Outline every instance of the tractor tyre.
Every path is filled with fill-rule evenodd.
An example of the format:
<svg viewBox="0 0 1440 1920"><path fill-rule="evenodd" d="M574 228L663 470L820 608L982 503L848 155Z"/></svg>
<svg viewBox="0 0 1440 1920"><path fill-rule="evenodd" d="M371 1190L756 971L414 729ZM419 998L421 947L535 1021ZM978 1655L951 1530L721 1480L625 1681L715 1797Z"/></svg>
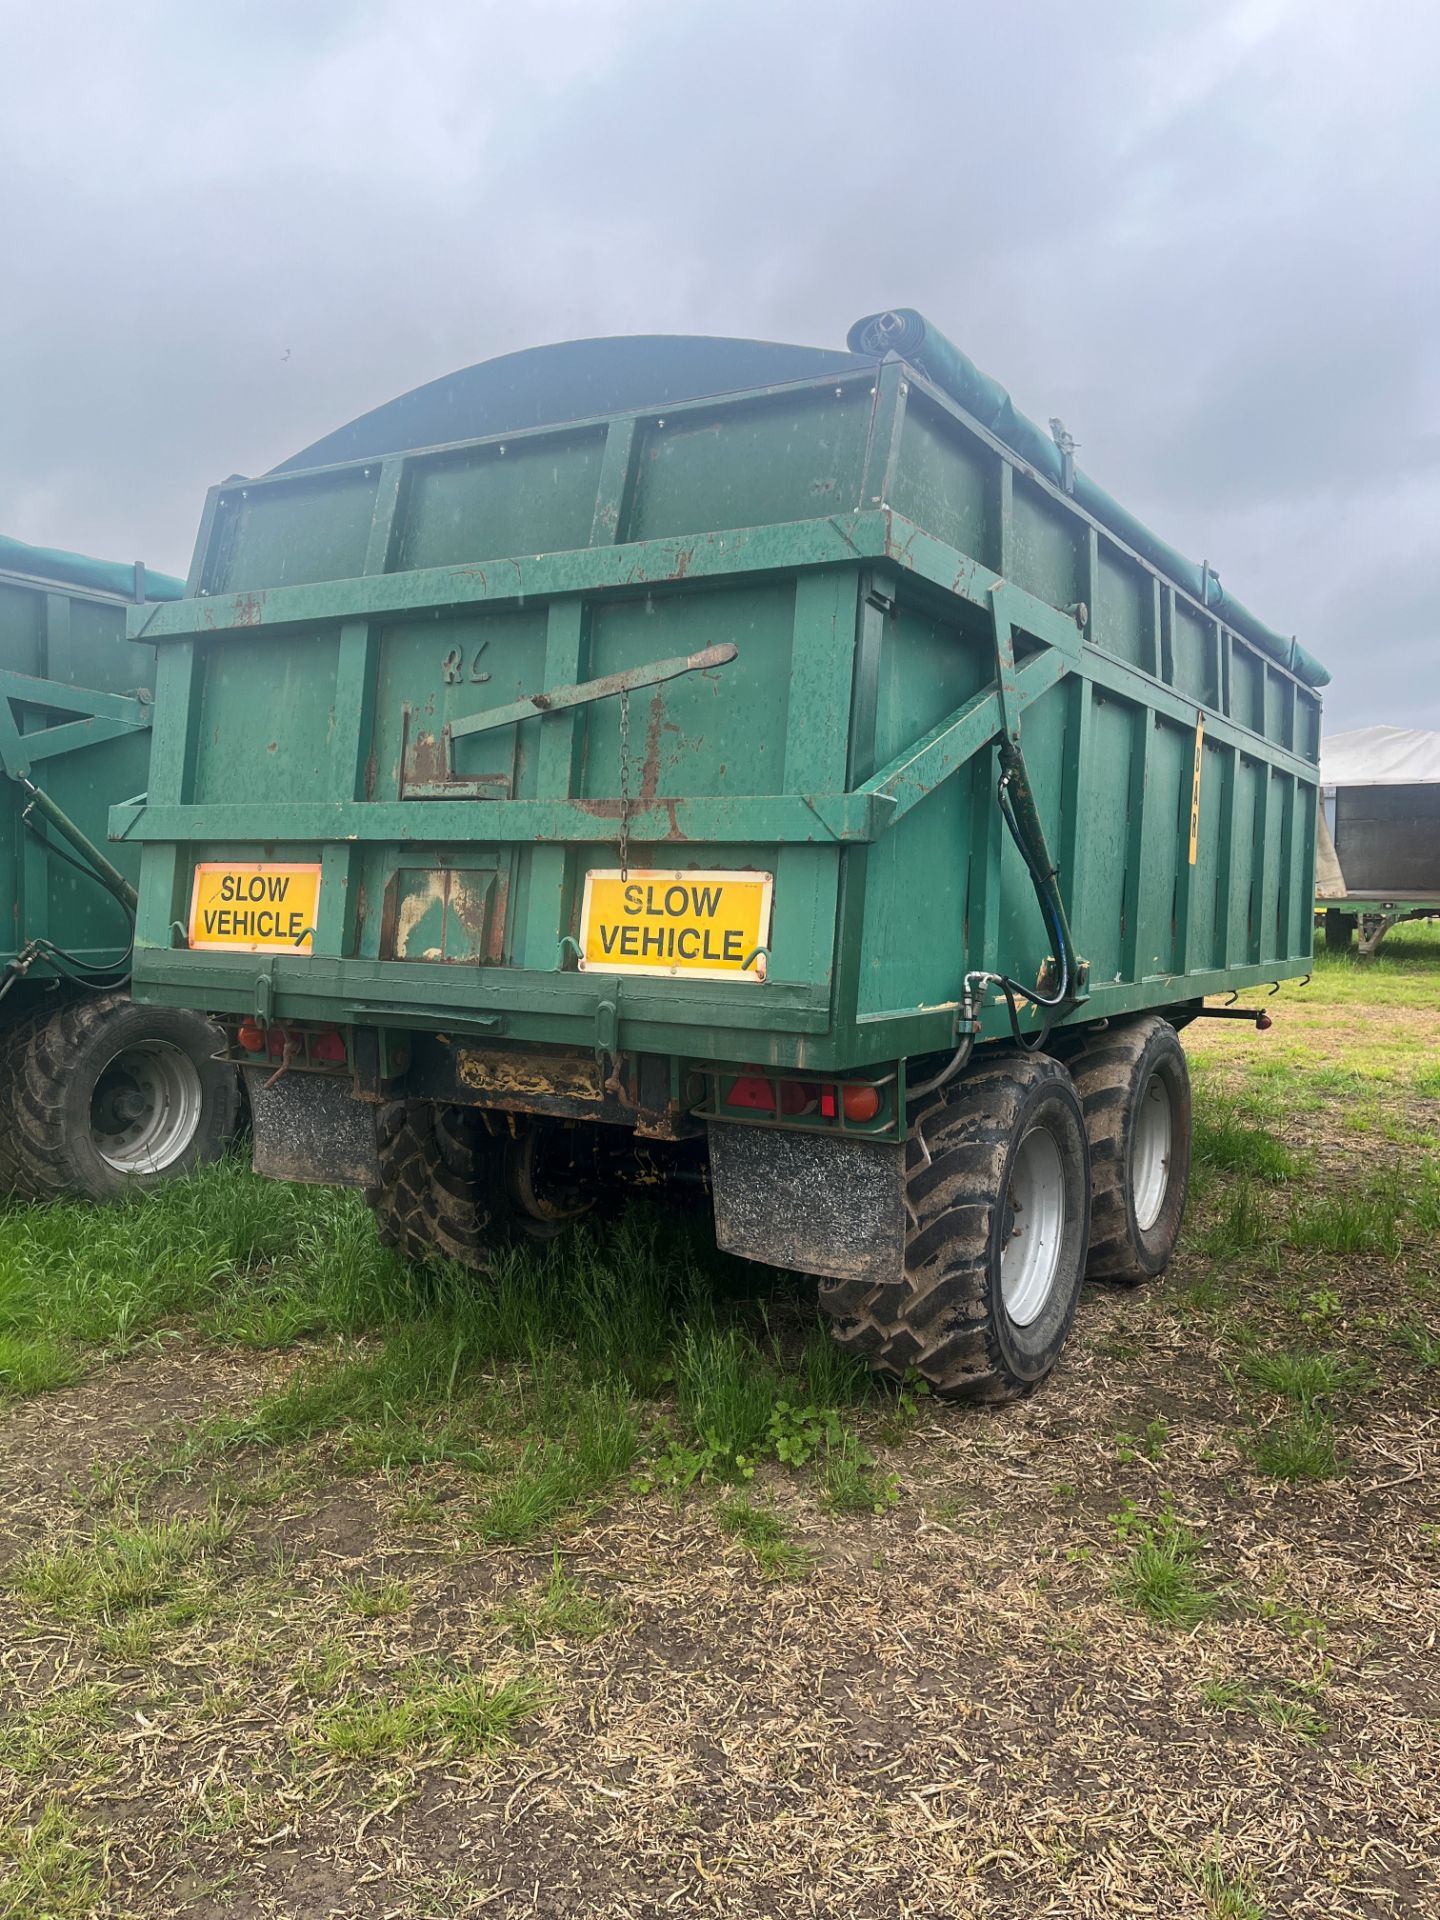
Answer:
<svg viewBox="0 0 1440 1920"><path fill-rule="evenodd" d="M76 1197L105 1203L185 1174L223 1154L236 1122L239 1098L237 1073L223 1061L224 1035L203 1016L188 1010L141 1005L118 993L71 1000L32 1015L7 1031L0 1045L0 1137L0 1176L19 1197L34 1201Z"/></svg>
<svg viewBox="0 0 1440 1920"><path fill-rule="evenodd" d="M939 1093L913 1122L905 1151L906 1228L902 1272L893 1281L822 1281L819 1297L839 1343L891 1377L916 1373L942 1398L989 1402L1020 1398L1032 1392L1056 1365L1071 1325L1085 1274L1090 1178L1084 1119L1066 1067L1047 1054L1002 1055Z"/></svg>
<svg viewBox="0 0 1440 1920"><path fill-rule="evenodd" d="M1134 1285L1158 1275L1170 1261L1181 1229L1188 1192L1193 1130L1192 1104L1186 1055L1174 1027L1156 1015L1116 1022L1092 1035L1068 1061L1085 1116L1092 1176L1089 1277Z"/></svg>
<svg viewBox="0 0 1440 1920"><path fill-rule="evenodd" d="M378 1124L379 1183L365 1192L382 1242L413 1264L425 1265L446 1258L475 1273L486 1273L496 1250L507 1245L545 1246L588 1209L592 1196L556 1192L537 1174L538 1160L553 1134L544 1124L509 1124L510 1116L459 1106L413 1100L389 1102L381 1108Z"/></svg>

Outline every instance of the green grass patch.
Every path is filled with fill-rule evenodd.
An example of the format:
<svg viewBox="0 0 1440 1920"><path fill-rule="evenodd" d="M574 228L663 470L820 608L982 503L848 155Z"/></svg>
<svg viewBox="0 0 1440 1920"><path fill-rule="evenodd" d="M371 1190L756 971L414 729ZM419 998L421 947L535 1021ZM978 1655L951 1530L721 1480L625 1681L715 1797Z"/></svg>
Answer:
<svg viewBox="0 0 1440 1920"><path fill-rule="evenodd" d="M1373 1374L1368 1364L1329 1351L1285 1352L1257 1349L1244 1354L1237 1368L1243 1377L1263 1390L1284 1396L1304 1411L1332 1401L1338 1395L1363 1389L1373 1381Z"/></svg>
<svg viewBox="0 0 1440 1920"><path fill-rule="evenodd" d="M1235 1103L1208 1096L1195 1114L1192 1155L1195 1165L1206 1173L1242 1176L1276 1186L1299 1177L1303 1168L1297 1156L1271 1133L1242 1119Z"/></svg>
<svg viewBox="0 0 1440 1920"><path fill-rule="evenodd" d="M899 1494L898 1477L882 1470L873 1455L850 1433L842 1432L834 1442L827 1445L819 1461L818 1480L822 1500L832 1511L851 1514L883 1512L897 1501Z"/></svg>
<svg viewBox="0 0 1440 1920"><path fill-rule="evenodd" d="M1310 1407L1270 1422L1242 1440L1242 1447L1255 1469L1264 1476L1291 1483L1328 1480L1338 1476L1340 1468L1334 1423L1322 1408Z"/></svg>
<svg viewBox="0 0 1440 1920"><path fill-rule="evenodd" d="M1129 1500L1110 1518L1126 1556L1113 1581L1118 1596L1159 1625L1188 1630L1215 1612L1219 1598L1203 1577L1204 1543L1200 1535L1179 1516L1170 1495L1165 1495L1155 1516L1146 1516Z"/></svg>
<svg viewBox="0 0 1440 1920"><path fill-rule="evenodd" d="M812 1551L796 1541L776 1514L738 1494L719 1501L714 1510L717 1524L746 1550L764 1577L774 1581L796 1581L805 1578L814 1569L815 1557Z"/></svg>
<svg viewBox="0 0 1440 1920"><path fill-rule="evenodd" d="M532 1647L546 1640L590 1641L600 1637L614 1627L617 1609L604 1598L586 1591L564 1571L559 1552L555 1552L548 1580L525 1598L500 1611L498 1618L521 1644Z"/></svg>
<svg viewBox="0 0 1440 1920"><path fill-rule="evenodd" d="M413 1599L412 1589L407 1583L392 1579L369 1580L362 1578L346 1586L343 1591L345 1602L351 1611L364 1618L374 1619L396 1617L408 1611Z"/></svg>
<svg viewBox="0 0 1440 1920"><path fill-rule="evenodd" d="M1265 1920L1264 1908L1251 1878L1242 1872L1228 1868L1213 1854L1208 1854L1197 1862L1185 1862L1182 1866L1183 1876L1199 1897L1208 1920Z"/></svg>
<svg viewBox="0 0 1440 1920"><path fill-rule="evenodd" d="M215 1514L202 1519L163 1519L145 1523L103 1524L91 1540L58 1549L38 1548L22 1557L11 1576L11 1585L21 1596L74 1621L109 1622L138 1610L167 1606L179 1620L198 1599L196 1576L231 1537L233 1525Z"/></svg>
<svg viewBox="0 0 1440 1920"><path fill-rule="evenodd" d="M562 1431L525 1442L514 1465L476 1511L472 1525L481 1541L516 1545L528 1541L569 1511L578 1509L604 1492L631 1469L640 1448L640 1433L632 1404L616 1390L600 1385L580 1395Z"/></svg>
<svg viewBox="0 0 1440 1920"><path fill-rule="evenodd" d="M316 1716L315 1736L321 1746L337 1757L361 1762L426 1757L457 1758L484 1755L510 1740L518 1726L541 1710L548 1696L539 1679L526 1675L496 1679L417 1661L402 1671L390 1693L376 1697L351 1696Z"/></svg>
<svg viewBox="0 0 1440 1920"><path fill-rule="evenodd" d="M635 1485L685 1487L699 1480L743 1480L763 1458L800 1468L825 1450L822 1488L835 1504L882 1505L891 1496L841 1418L852 1407L889 1404L867 1370L839 1350L815 1319L784 1341L760 1315L734 1310L734 1263L715 1272L688 1231L631 1215L604 1238L578 1233L546 1258L503 1256L485 1285L446 1270L426 1276L409 1312L363 1333L346 1333L299 1366L283 1385L239 1412L213 1418L194 1431L175 1456L177 1467L253 1449L321 1450L326 1466L360 1473L448 1461L487 1482L469 1523L484 1541L520 1545L597 1500L646 1458ZM657 1418L656 1397L673 1398L673 1422Z"/></svg>
<svg viewBox="0 0 1440 1920"><path fill-rule="evenodd" d="M84 1372L84 1361L77 1352L49 1334L13 1331L0 1333L0 1394L20 1398L69 1384Z"/></svg>
<svg viewBox="0 0 1440 1920"><path fill-rule="evenodd" d="M1366 1193L1331 1192L1292 1202L1284 1237L1293 1248L1337 1254L1370 1254L1393 1258L1401 1250L1404 1204L1397 1188Z"/></svg>
<svg viewBox="0 0 1440 1920"><path fill-rule="evenodd" d="M196 1321L215 1338L256 1345L287 1344L301 1334L371 1325L392 1315L409 1286L397 1262L379 1246L362 1199L343 1189L299 1188L258 1180L236 1159L229 1159L156 1191L104 1209L76 1201L0 1209L0 1390L31 1393L73 1377L84 1348L121 1354L161 1329Z"/></svg>
<svg viewBox="0 0 1440 1920"><path fill-rule="evenodd" d="M1282 1691L1252 1688L1240 1680L1224 1679L1207 1684L1201 1691L1201 1698L1207 1707L1220 1714L1246 1713L1307 1744L1317 1743L1328 1730L1328 1724L1313 1704L1314 1688L1291 1686Z"/></svg>
<svg viewBox="0 0 1440 1920"><path fill-rule="evenodd" d="M36 1815L0 1820L0 1920L71 1920L71 1916L90 1916L96 1912L102 1891L102 1849L57 1798L49 1799Z"/></svg>
<svg viewBox="0 0 1440 1920"><path fill-rule="evenodd" d="M81 1777L94 1772L98 1737L113 1725L111 1710L117 1689L108 1685L81 1682L41 1698L28 1712L13 1715L0 1723L0 1769L28 1782L62 1771L67 1785L72 1788Z"/></svg>
<svg viewBox="0 0 1440 1920"><path fill-rule="evenodd" d="M1392 1330L1392 1336L1396 1343L1406 1350L1423 1367L1429 1369L1440 1369L1440 1334L1421 1322L1397 1323Z"/></svg>
<svg viewBox="0 0 1440 1920"><path fill-rule="evenodd" d="M1223 1262L1260 1254L1273 1247L1278 1239L1278 1229L1253 1185L1242 1179L1234 1188L1217 1215L1195 1235L1194 1243L1198 1251L1211 1260Z"/></svg>
<svg viewBox="0 0 1440 1920"><path fill-rule="evenodd" d="M1240 1442L1253 1467L1262 1475L1287 1482L1325 1481L1341 1472L1332 1407L1342 1396L1363 1390L1374 1382L1370 1365L1331 1351L1286 1352L1255 1348L1241 1356L1236 1377L1263 1391L1280 1397L1288 1404L1284 1414L1260 1425Z"/></svg>

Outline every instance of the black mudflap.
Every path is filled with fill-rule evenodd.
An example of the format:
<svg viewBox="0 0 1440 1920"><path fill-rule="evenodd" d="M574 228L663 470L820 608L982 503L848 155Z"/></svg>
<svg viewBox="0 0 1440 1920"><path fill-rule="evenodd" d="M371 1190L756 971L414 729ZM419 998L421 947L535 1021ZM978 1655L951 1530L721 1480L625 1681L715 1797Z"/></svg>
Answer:
<svg viewBox="0 0 1440 1920"><path fill-rule="evenodd" d="M379 1179L374 1105L352 1098L349 1078L306 1072L288 1071L268 1085L272 1075L262 1068L245 1070L253 1127L253 1170L266 1177L311 1184L375 1186Z"/></svg>
<svg viewBox="0 0 1440 1920"><path fill-rule="evenodd" d="M893 1282L902 1274L904 1257L903 1144L713 1122L708 1127L717 1244L724 1250L765 1264L833 1278Z"/></svg>

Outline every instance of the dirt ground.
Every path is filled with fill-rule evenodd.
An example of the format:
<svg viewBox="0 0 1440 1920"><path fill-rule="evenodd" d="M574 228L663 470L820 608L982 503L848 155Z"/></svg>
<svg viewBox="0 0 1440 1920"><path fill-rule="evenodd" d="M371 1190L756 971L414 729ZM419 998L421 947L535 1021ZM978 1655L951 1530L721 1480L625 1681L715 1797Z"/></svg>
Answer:
<svg viewBox="0 0 1440 1920"><path fill-rule="evenodd" d="M1275 1032L1207 1021L1186 1033L1213 1139L1180 1255L1162 1281L1135 1292L1089 1288L1065 1363L1033 1400L1001 1411L956 1411L928 1401L858 1419L890 1482L879 1511L837 1512L806 1475L771 1462L744 1486L616 1492L518 1548L476 1537L464 1464L438 1460L354 1471L315 1446L183 1461L186 1434L276 1387L304 1351L247 1354L178 1334L0 1415L0 1915L187 1915L202 1920L677 1914L907 1920L912 1916L1433 1916L1440 1912L1440 1346L1434 1216L1440 1022L1431 982L1370 1005L1347 972L1277 1003ZM487 1744L446 1689L472 1675L523 1711ZM126 1570L116 1515L141 1520L166 1567ZM409 1735L355 1709L414 1704ZM1290 1159L1255 1171L1256 1135L1279 1140ZM76 1559L111 1541L99 1588Z"/></svg>

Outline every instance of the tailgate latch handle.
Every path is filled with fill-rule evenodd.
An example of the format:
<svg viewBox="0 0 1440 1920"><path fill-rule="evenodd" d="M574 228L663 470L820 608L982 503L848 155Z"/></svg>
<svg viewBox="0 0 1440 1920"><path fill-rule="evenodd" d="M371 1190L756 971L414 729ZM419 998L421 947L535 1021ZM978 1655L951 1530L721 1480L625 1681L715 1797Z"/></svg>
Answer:
<svg viewBox="0 0 1440 1920"><path fill-rule="evenodd" d="M726 641L687 656L679 656L579 683L561 686L523 697L509 704L452 721L448 729L452 740L508 726L529 718L579 706L680 677L685 674L724 666L738 657L738 647Z"/></svg>

